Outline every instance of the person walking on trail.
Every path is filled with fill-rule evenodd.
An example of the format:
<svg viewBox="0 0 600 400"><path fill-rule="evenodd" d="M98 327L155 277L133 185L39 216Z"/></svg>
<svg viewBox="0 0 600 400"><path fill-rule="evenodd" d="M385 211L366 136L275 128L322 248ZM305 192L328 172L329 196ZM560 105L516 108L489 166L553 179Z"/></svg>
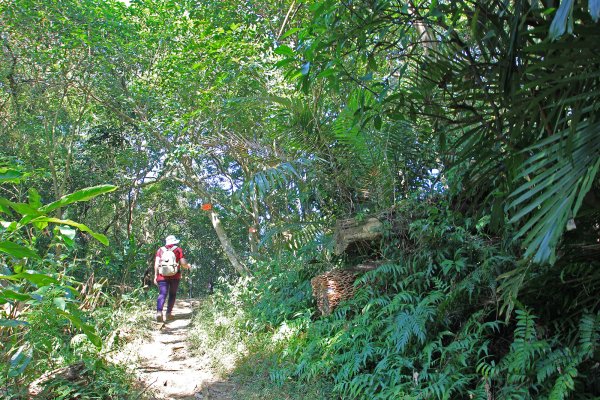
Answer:
<svg viewBox="0 0 600 400"><path fill-rule="evenodd" d="M174 235L168 235L165 240L165 246L160 247L156 253L154 271L154 283L158 286L159 292L157 303L156 322L163 322L163 310L165 302L168 296L166 314L166 320L172 319L172 312L175 302L178 288L181 277L181 267L188 269L191 268L184 256L183 251L178 245L179 241Z"/></svg>

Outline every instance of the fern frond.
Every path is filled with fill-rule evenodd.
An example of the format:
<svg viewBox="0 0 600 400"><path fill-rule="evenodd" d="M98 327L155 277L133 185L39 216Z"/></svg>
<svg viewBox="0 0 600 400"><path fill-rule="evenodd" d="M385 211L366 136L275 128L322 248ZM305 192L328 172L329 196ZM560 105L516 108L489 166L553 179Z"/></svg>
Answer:
<svg viewBox="0 0 600 400"><path fill-rule="evenodd" d="M582 354L586 357L592 357L594 354L600 343L600 313L594 314L586 314L582 316L579 326L579 345L581 348Z"/></svg>

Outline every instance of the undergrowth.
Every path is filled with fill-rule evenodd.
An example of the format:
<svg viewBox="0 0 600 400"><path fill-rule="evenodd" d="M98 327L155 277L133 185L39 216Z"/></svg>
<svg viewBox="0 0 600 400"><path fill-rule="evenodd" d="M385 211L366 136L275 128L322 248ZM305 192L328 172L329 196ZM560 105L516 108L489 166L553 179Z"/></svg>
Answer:
<svg viewBox="0 0 600 400"><path fill-rule="evenodd" d="M311 297L309 279L319 272L292 257L260 264L254 271L254 278L239 283L211 299L210 305L196 318L204 336L198 346L225 348L237 351L238 371L248 368L262 377L265 386L327 387L315 398L380 399L590 399L600 396L599 371L600 315L597 302L587 302L578 307L572 301L566 309L559 306L564 299L534 290L536 282L547 280L556 272L551 268L523 268L518 249L498 236L487 233L487 221L464 218L438 204L408 203L399 205L395 214L388 215L386 240L382 250L383 265L357 279L355 298L340 305L331 316L320 317ZM561 279L565 283L575 274L581 283L581 268L564 268ZM518 291L507 290L506 283L517 276L522 281ZM592 297L594 280L585 288ZM570 298L581 301L583 296L579 293Z"/></svg>
<svg viewBox="0 0 600 400"><path fill-rule="evenodd" d="M310 286L304 279L298 279L298 275L283 272L269 281L254 279L243 279L233 284L221 283L213 295L204 299L196 310L189 338L191 345L197 355L204 357L215 370L224 378L234 380L236 387L235 399L254 399L259 400L293 399L298 400L331 398L331 390L326 381L312 380L308 386L305 382L286 381L274 385L273 378L278 366L280 354L284 351L290 340L298 336L309 325L311 313ZM286 311L292 310L291 304L304 304L304 311L296 311L288 315ZM270 300L262 295L266 289L272 296ZM281 280L286 280L286 286ZM260 315L254 312L265 313Z"/></svg>
<svg viewBox="0 0 600 400"><path fill-rule="evenodd" d="M137 293L113 298L103 293L104 288L97 285L94 294L105 299L104 304L96 304L93 309L79 309L75 307L71 309L71 319L63 318L56 314L56 305L64 301L64 287L46 286L39 304L24 311L22 318L27 318L27 325L13 332L14 343L11 341L4 344L4 350L21 346L8 361L0 363L2 374L0 381L3 399L19 399L30 398L28 391L34 391L36 399L130 399L141 395L125 366L112 361L112 357L126 343L141 332L147 321L147 306ZM101 343L93 343L88 336L70 322L74 318L78 318L83 327L94 326L94 335ZM86 305L85 299L74 297L68 301L78 306Z"/></svg>

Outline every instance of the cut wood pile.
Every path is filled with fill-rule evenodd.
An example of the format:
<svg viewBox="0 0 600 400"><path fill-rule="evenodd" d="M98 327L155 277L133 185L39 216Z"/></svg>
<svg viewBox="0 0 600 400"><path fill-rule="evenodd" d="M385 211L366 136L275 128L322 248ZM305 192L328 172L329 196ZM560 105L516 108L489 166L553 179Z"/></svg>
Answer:
<svg viewBox="0 0 600 400"><path fill-rule="evenodd" d="M353 297L355 290L354 282L364 272L377 268L378 264L362 264L349 269L341 269L328 271L311 279L311 283L313 294L316 300L318 308L322 315L328 315L338 306L341 301L349 299Z"/></svg>
<svg viewBox="0 0 600 400"><path fill-rule="evenodd" d="M377 268L375 264L359 265L351 269L338 269L326 272L311 279L310 283L312 287L314 297L317 302L317 306L322 315L329 315L335 310L342 300L347 300L353 298L355 289L354 282L360 275L369 270Z"/></svg>
<svg viewBox="0 0 600 400"><path fill-rule="evenodd" d="M328 315L344 300L348 300L354 296L355 290L354 282L364 272L377 268L380 263L372 262L367 262L348 268L332 270L317 276L311 279L312 291L317 303L318 308L322 315ZM338 255L352 253L353 245L357 243L371 243L381 238L383 225L377 218L371 217L360 221L353 218L341 220L336 223L334 235L335 245L334 252ZM365 246L372 253L375 247L371 246Z"/></svg>
<svg viewBox="0 0 600 400"><path fill-rule="evenodd" d="M354 294L354 282L356 278L356 274L348 270L333 270L317 276L311 280L313 295L316 299L318 308L322 315L328 315L337 307L342 300L350 299Z"/></svg>

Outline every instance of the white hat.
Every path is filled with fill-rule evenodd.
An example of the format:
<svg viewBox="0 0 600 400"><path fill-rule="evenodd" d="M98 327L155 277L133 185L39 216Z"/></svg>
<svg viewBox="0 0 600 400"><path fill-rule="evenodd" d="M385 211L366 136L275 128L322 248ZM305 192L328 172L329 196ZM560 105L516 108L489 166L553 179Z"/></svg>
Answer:
<svg viewBox="0 0 600 400"><path fill-rule="evenodd" d="M178 244L179 242L179 241L174 235L170 235L166 237L166 245Z"/></svg>

